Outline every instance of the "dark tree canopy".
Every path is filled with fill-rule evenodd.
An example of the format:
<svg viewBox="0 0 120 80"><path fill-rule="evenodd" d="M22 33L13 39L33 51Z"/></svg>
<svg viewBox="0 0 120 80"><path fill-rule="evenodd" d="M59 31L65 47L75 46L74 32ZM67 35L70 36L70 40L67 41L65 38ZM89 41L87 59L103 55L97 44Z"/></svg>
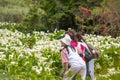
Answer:
<svg viewBox="0 0 120 80"><path fill-rule="evenodd" d="M42 20L42 25L48 27L46 28L52 31L56 28L59 29L63 29L67 30L70 27L76 29L79 27L76 24L76 19L75 19L77 11L78 11L78 8L80 5L85 7L91 9L97 6L101 6L101 2L103 2L103 0L28 0L30 1L26 0L26 2L32 4L34 9L36 6L38 9L35 11L38 12L36 11L40 9L38 8L42 9L45 13L45 16L44 14L42 18L41 22ZM33 16L37 18L39 16ZM32 14L27 14L30 15ZM29 20L28 21L29 23Z"/></svg>

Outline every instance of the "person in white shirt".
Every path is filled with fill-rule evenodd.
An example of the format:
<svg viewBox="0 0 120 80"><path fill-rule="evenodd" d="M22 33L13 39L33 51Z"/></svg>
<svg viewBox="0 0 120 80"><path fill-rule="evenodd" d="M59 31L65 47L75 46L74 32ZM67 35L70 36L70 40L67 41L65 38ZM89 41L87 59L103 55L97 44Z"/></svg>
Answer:
<svg viewBox="0 0 120 80"><path fill-rule="evenodd" d="M86 66L85 61L81 58L83 57L80 57L78 53L76 48L71 45L70 46L71 39L69 35L65 34L65 38L64 36L61 40L61 44L63 48L61 51L61 57L63 65L63 70L61 74L65 77L69 78L68 77L69 70L70 72L71 70L73 74L70 78L70 80L75 80L76 75L79 73L80 73L82 80L85 80L86 76ZM67 67L70 65L70 68Z"/></svg>

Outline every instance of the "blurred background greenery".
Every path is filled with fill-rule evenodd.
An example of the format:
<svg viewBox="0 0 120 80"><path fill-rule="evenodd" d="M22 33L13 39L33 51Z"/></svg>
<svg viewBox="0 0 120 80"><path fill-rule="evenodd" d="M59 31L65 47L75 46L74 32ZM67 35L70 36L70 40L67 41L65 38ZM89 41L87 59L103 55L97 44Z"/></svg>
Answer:
<svg viewBox="0 0 120 80"><path fill-rule="evenodd" d="M29 32L31 33L34 31L48 31L53 32L55 29L58 30L62 29L67 30L68 28L72 28L82 33L94 34L103 35L110 35L113 37L119 36L120 34L120 26L119 28L120 22L120 8L119 10L120 5L120 1L118 0L76 0L0 0L0 22L7 22L18 23L22 26L16 29L18 29L22 31L25 30L25 32Z"/></svg>

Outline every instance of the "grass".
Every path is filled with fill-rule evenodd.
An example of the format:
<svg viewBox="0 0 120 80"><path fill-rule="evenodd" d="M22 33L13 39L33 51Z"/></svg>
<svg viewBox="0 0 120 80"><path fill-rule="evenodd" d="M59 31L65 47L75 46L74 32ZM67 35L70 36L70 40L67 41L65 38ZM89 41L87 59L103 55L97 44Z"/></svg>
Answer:
<svg viewBox="0 0 120 80"><path fill-rule="evenodd" d="M0 5L1 3L0 8L0 22L5 22L9 21L14 22L20 22L24 16L28 13L29 9L28 7L24 2L24 0L0 0Z"/></svg>
<svg viewBox="0 0 120 80"><path fill-rule="evenodd" d="M120 80L120 72L118 71L117 73L109 75L110 76L105 75L105 76L102 75L101 77L100 74L95 74L95 80ZM81 77L79 73L76 77L76 80L81 80ZM89 76L88 77L87 75L86 80L91 80ZM70 72L69 75L70 77L72 74L72 72Z"/></svg>
<svg viewBox="0 0 120 80"><path fill-rule="evenodd" d="M9 14L13 15L17 14L20 15L18 14L25 15L28 13L29 9L26 7L13 6L12 8L4 7L0 7L0 14ZM3 17L5 17L4 15Z"/></svg>
<svg viewBox="0 0 120 80"><path fill-rule="evenodd" d="M0 69L0 80L9 80L8 74L4 71L5 70Z"/></svg>
<svg viewBox="0 0 120 80"><path fill-rule="evenodd" d="M119 73L108 75L110 76L102 76L98 75L96 76L96 80L120 80L120 71Z"/></svg>
<svg viewBox="0 0 120 80"><path fill-rule="evenodd" d="M1 3L0 8L0 13L7 13L5 12L12 13L21 13L22 12L27 13L28 11L28 7L24 2L24 0L0 0L0 5Z"/></svg>
<svg viewBox="0 0 120 80"><path fill-rule="evenodd" d="M116 74L111 75L108 77L94 76L97 78L94 80L119 80L120 78L120 73L118 73ZM13 75L9 76L4 70L0 70L0 80L11 80L15 79L14 75L12 76ZM76 80L81 80L81 76L79 75L77 75ZM90 80L89 76L88 78L87 76L86 80ZM15 78L19 80L19 75L18 77ZM50 78L50 80L51 80L51 79Z"/></svg>

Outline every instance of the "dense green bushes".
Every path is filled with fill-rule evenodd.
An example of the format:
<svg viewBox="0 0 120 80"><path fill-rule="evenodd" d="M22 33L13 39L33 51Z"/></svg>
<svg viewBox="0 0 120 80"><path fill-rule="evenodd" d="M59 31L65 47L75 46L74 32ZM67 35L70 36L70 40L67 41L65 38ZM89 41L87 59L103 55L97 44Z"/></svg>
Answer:
<svg viewBox="0 0 120 80"><path fill-rule="evenodd" d="M33 33L25 33L27 34L22 33L15 29L12 29L18 24L13 24L15 25L8 23L10 24L1 24L4 29L0 29L0 76L2 76L2 79L11 79L11 80L15 79L22 80L20 79L25 79L48 80L46 79L53 80L61 80L61 78L59 75L60 72L62 67L60 56L60 51L59 53L60 48L60 44L59 40L57 40L59 37L64 31L55 31L54 33L50 33L38 32L34 31ZM119 38L111 38L111 36L106 36L90 35L86 34L85 36L82 36L93 45L99 49L101 53L100 57L97 59L95 59L95 74L96 80L100 80L98 79L105 80L111 79L115 80L119 80L119 76L120 66L119 62L120 60L120 42ZM80 77L81 76L77 76L78 80Z"/></svg>

